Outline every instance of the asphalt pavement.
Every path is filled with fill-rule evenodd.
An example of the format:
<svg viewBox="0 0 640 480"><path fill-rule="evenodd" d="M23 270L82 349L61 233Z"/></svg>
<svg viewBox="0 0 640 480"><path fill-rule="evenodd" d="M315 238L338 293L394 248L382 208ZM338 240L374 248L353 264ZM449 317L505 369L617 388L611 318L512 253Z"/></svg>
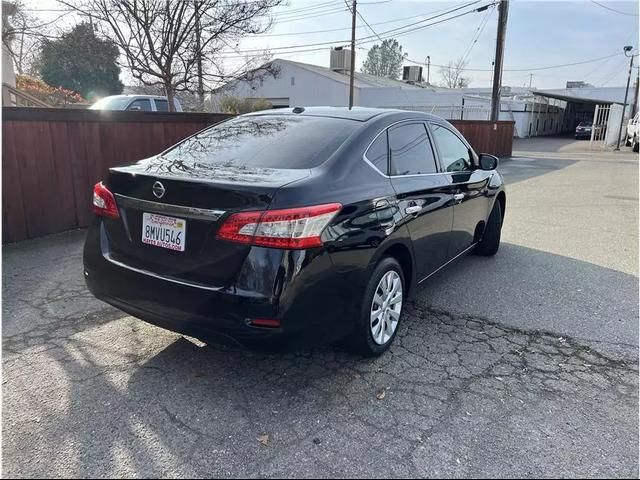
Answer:
<svg viewBox="0 0 640 480"><path fill-rule="evenodd" d="M208 345L146 324L94 299L84 287L81 264L82 230L3 247L2 461L4 477L629 477L638 478L638 157L626 151L613 154L588 150L587 144L565 139L518 140L513 158L500 165L509 186L502 247L495 258L464 257L423 284L408 308L396 342L389 353L375 360L359 358L330 347L280 354L266 354Z"/></svg>

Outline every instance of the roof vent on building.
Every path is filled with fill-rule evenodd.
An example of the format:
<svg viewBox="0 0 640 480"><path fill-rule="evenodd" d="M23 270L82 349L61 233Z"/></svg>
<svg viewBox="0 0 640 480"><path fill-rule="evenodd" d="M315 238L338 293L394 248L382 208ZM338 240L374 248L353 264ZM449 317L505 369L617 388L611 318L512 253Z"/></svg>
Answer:
<svg viewBox="0 0 640 480"><path fill-rule="evenodd" d="M330 69L333 71L344 73L350 72L351 56L351 50L343 47L335 47L331 49L330 56Z"/></svg>
<svg viewBox="0 0 640 480"><path fill-rule="evenodd" d="M403 75L402 79L406 82L422 82L422 67L418 66L404 66L403 69Z"/></svg>

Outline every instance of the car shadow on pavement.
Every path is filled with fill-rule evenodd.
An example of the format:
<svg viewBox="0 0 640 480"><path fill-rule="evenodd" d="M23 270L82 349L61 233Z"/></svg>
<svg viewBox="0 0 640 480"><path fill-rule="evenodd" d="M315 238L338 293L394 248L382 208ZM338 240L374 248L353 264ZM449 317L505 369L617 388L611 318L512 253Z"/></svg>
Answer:
<svg viewBox="0 0 640 480"><path fill-rule="evenodd" d="M358 477L477 476L638 476L637 361L601 354L585 344L530 322L523 328L490 319L521 315L528 320L531 302L542 301L558 309L577 299L551 295L571 282L594 289L606 282L625 286L631 276L580 261L505 243L495 259L467 257L431 279L409 304L396 343L385 356L368 360L328 347L278 354L253 353L244 349L202 345L127 316L91 326L84 318L81 329L69 336L37 337L37 344L20 345L31 337L12 336L4 362L3 456L5 475L108 476ZM485 316L480 298L487 298L494 309ZM519 277L540 278L524 287ZM509 305L495 299L511 295Z"/></svg>

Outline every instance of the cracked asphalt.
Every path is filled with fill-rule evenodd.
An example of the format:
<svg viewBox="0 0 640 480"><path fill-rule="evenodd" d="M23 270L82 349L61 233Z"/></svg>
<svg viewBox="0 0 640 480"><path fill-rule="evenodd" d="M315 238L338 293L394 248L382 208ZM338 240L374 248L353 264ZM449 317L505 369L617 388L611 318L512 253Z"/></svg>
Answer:
<svg viewBox="0 0 640 480"><path fill-rule="evenodd" d="M389 353L375 360L358 358L331 346L283 354L267 354L209 345L146 324L94 299L84 287L81 268L82 232L73 232L3 247L2 461L4 477L629 477L638 478L638 161L630 153L593 155L562 139L516 144L516 156L502 166L509 186L507 216L501 250L494 259L464 258L423 285L408 306L396 341ZM618 179L614 200L605 198L613 191L583 188L590 182L603 182L600 162L607 162L606 171ZM587 205L566 212L567 197ZM591 227L595 220L607 222L599 232ZM532 226L547 218L549 226L535 230ZM588 234L575 232L589 226Z"/></svg>

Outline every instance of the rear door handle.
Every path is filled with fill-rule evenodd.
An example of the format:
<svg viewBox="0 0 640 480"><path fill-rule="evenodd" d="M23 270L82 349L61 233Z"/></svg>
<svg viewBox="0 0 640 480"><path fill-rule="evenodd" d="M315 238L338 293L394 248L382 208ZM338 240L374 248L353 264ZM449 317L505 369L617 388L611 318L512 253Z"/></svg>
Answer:
<svg viewBox="0 0 640 480"><path fill-rule="evenodd" d="M453 194L453 198L455 202L455 203L459 203L464 199L465 195L463 193Z"/></svg>
<svg viewBox="0 0 640 480"><path fill-rule="evenodd" d="M420 212L422 209L422 207L418 205L413 205L405 208L405 212L408 214L414 214Z"/></svg>

